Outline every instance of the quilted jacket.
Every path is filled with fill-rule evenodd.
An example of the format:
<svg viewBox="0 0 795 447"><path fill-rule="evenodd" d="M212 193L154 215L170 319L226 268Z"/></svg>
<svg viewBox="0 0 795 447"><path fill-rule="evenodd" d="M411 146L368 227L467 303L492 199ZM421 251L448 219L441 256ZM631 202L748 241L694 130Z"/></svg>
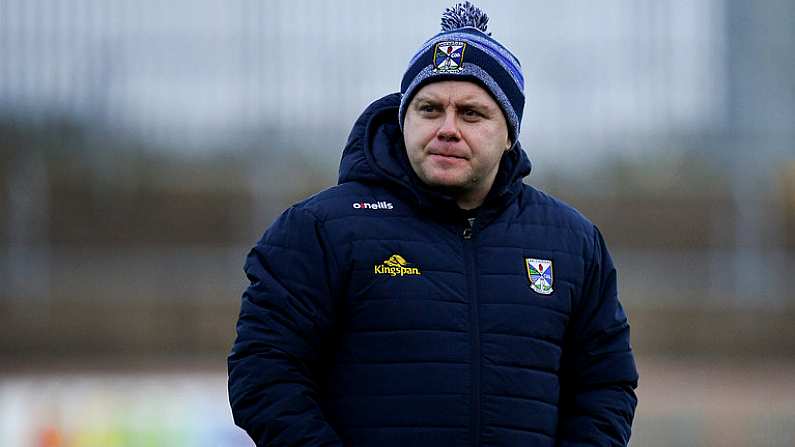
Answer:
<svg viewBox="0 0 795 447"><path fill-rule="evenodd" d="M474 216L459 211L453 198L423 186L409 166L397 121L398 94L375 101L357 120L341 158L339 184L287 209L272 225L248 255L244 269L251 283L243 295L235 342L228 358L230 400L235 423L247 431L258 446L348 446L352 447L431 446L622 446L628 443L636 402L637 373L629 342L629 324L617 297L616 271L598 229L576 210L521 182L530 171L530 163L518 143L503 158L494 187Z"/></svg>

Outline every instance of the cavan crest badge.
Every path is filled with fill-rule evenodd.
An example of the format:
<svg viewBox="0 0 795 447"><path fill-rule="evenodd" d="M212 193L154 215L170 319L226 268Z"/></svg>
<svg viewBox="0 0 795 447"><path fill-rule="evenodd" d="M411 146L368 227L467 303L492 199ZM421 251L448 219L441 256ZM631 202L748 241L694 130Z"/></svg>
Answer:
<svg viewBox="0 0 795 447"><path fill-rule="evenodd" d="M553 266L551 260L529 258L525 258L525 262L531 289L536 292L543 295L550 295L553 291Z"/></svg>
<svg viewBox="0 0 795 447"><path fill-rule="evenodd" d="M434 50L433 63L435 72L456 73L462 71L463 57L466 47L466 42L458 41L446 41L437 43Z"/></svg>

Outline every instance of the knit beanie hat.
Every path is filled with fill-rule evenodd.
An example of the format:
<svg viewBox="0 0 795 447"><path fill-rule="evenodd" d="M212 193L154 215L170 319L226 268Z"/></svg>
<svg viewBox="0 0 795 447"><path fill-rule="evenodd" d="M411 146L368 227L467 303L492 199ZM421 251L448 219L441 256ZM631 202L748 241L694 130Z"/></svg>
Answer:
<svg viewBox="0 0 795 447"><path fill-rule="evenodd" d="M441 21L442 31L426 41L412 58L401 82L401 102L399 110L399 122L402 130L408 105L415 94L423 86L431 82L446 80L459 80L474 81L490 92L503 111L508 126L511 139L515 144L518 138L525 99L524 94L524 80L520 64L517 58L499 42L491 37L491 33L486 33L488 17L483 11L466 1L444 11Z"/></svg>

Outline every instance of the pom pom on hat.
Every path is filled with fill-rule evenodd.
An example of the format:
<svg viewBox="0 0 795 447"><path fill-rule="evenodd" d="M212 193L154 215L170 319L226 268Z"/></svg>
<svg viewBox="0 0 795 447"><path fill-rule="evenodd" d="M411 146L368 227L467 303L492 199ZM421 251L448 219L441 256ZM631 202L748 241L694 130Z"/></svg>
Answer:
<svg viewBox="0 0 795 447"><path fill-rule="evenodd" d="M488 17L485 12L475 6L468 1L458 4L451 8L447 8L442 15L441 23L442 31L453 31L460 28L469 27L473 27L484 33L487 31ZM490 36L491 32L486 34Z"/></svg>

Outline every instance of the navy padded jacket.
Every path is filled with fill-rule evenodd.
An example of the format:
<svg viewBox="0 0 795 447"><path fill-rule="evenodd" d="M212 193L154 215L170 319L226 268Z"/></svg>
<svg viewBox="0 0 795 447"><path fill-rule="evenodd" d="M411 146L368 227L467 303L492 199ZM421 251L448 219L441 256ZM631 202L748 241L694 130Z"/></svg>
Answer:
<svg viewBox="0 0 795 447"><path fill-rule="evenodd" d="M460 446L623 446L628 443L636 402L637 373L629 342L629 325L617 297L616 272L599 231L576 210L521 182L530 171L530 162L518 143L503 156L498 177L471 227L452 198L424 187L409 166L397 121L398 93L375 101L357 120L343 153L338 185L289 208L272 225L248 255L245 270L251 284L243 295L236 340L229 356L229 396L235 422L249 433L258 446L347 446L351 447ZM553 292L543 295L531 289L526 258L553 261Z"/></svg>

